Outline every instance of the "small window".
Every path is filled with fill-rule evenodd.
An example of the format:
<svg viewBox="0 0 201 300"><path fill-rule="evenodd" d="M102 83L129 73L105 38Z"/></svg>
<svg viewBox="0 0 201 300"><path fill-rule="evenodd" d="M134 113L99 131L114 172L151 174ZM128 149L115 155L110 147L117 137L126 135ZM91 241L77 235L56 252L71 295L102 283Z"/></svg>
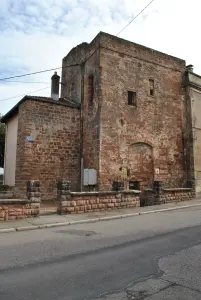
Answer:
<svg viewBox="0 0 201 300"><path fill-rule="evenodd" d="M150 96L154 96L154 80L153 79L149 79L149 92Z"/></svg>
<svg viewBox="0 0 201 300"><path fill-rule="evenodd" d="M92 104L94 95L94 79L92 75L88 77L88 91L87 89L88 96L88 100L90 104Z"/></svg>
<svg viewBox="0 0 201 300"><path fill-rule="evenodd" d="M137 104L136 97L136 92L130 91L128 91L128 105L135 106L136 108Z"/></svg>

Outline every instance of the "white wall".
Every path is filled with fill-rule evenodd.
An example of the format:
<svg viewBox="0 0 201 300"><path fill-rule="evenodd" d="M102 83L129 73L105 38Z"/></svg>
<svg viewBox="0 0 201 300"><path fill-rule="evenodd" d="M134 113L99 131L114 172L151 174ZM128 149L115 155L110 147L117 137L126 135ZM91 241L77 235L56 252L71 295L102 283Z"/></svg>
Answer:
<svg viewBox="0 0 201 300"><path fill-rule="evenodd" d="M196 185L196 192L199 193L201 192L201 116L201 92L192 88L191 89L192 111L192 122L193 126L194 144L194 162Z"/></svg>
<svg viewBox="0 0 201 300"><path fill-rule="evenodd" d="M18 120L18 115L15 115L10 119L6 125L6 132L5 149L4 168L4 183L5 185L14 186L15 184L15 180L16 160L17 140Z"/></svg>

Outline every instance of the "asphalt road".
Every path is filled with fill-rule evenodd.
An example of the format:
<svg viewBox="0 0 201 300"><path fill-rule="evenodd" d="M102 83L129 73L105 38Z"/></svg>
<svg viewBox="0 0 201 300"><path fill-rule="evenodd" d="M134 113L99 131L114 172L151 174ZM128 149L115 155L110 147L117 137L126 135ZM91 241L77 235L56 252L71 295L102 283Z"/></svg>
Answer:
<svg viewBox="0 0 201 300"><path fill-rule="evenodd" d="M99 300L116 300L147 299L151 300L166 299L191 299L201 299L201 207L165 212L91 224L86 224L32 231L8 233L0 235L0 300L61 300L65 299L72 300L94 299Z"/></svg>

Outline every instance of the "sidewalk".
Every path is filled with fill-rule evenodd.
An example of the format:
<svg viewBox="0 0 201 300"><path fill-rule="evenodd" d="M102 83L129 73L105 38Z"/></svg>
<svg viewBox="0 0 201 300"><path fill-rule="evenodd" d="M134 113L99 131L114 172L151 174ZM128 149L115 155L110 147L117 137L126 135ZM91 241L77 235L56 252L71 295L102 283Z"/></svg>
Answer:
<svg viewBox="0 0 201 300"><path fill-rule="evenodd" d="M28 230L41 229L61 226L65 226L69 225L86 223L110 220L143 215L153 213L158 213L164 211L180 209L188 208L192 207L201 206L201 199L196 199L196 200L165 204L145 207L136 208L130 209L120 209L118 210L88 213L79 214L61 215L54 214L41 216L34 218L30 218L23 220L10 221L4 222L0 222L0 233Z"/></svg>

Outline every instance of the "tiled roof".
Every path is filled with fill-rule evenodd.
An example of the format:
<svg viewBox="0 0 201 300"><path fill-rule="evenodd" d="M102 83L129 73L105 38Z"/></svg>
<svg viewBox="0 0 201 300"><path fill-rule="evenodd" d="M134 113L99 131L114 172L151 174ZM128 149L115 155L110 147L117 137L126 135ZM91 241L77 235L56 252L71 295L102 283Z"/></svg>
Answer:
<svg viewBox="0 0 201 300"><path fill-rule="evenodd" d="M65 98L60 99L57 101L51 98L52 97L36 96L27 95L21 99L6 115L5 114L1 120L1 123L6 123L14 114L18 112L18 109L21 104L25 101L28 100L32 100L44 102L53 104L57 105L66 106L72 108L80 108L80 104L74 101L65 99Z"/></svg>

